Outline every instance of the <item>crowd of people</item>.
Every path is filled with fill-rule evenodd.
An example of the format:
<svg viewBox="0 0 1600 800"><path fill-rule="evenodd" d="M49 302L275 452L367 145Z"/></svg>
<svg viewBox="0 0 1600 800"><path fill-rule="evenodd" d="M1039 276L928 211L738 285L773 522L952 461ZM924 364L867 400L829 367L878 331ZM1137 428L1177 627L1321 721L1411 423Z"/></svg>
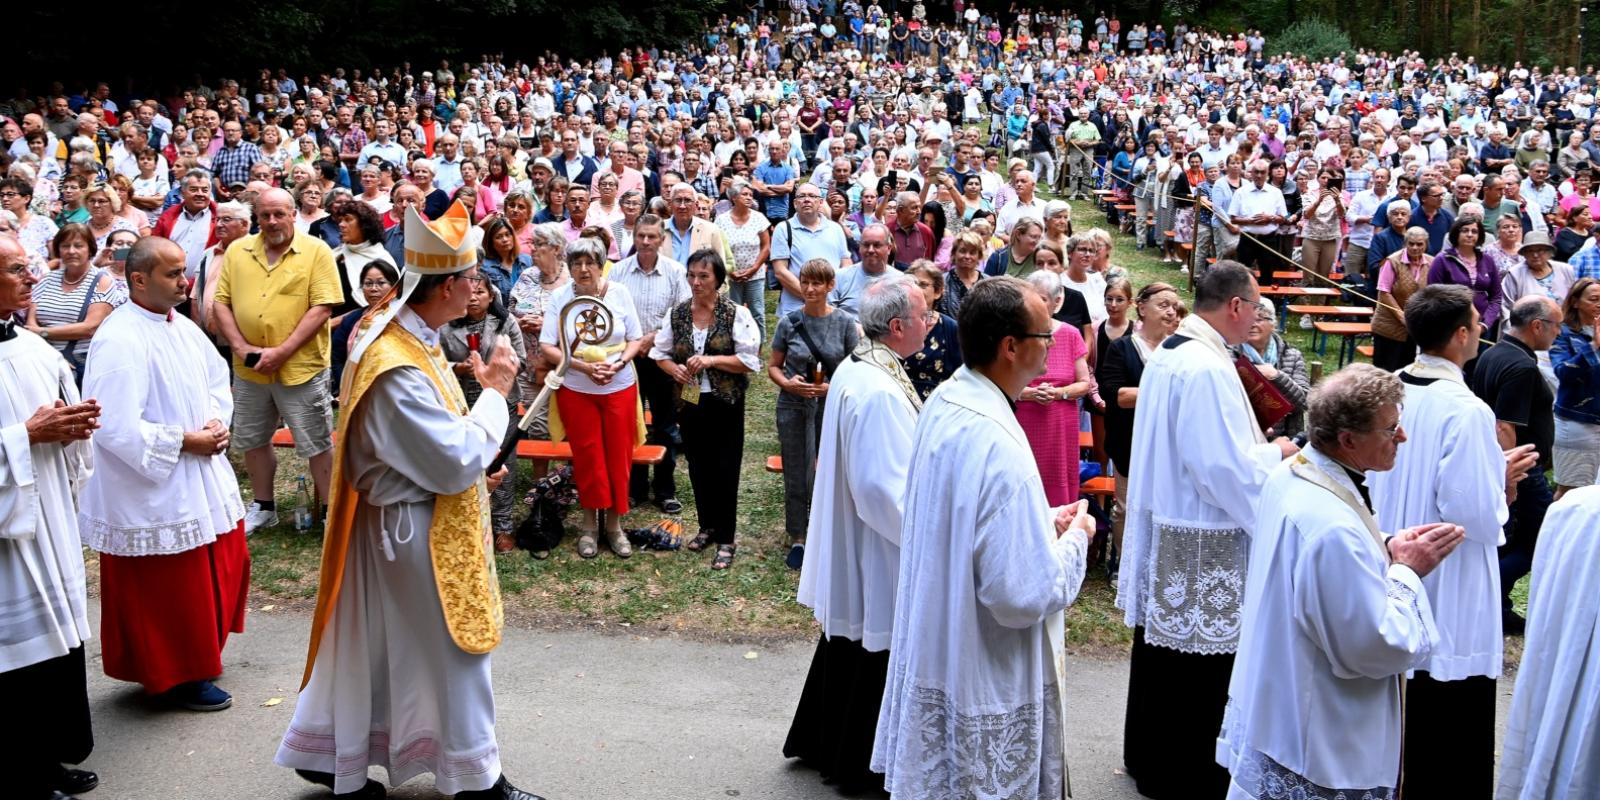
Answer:
<svg viewBox="0 0 1600 800"><path fill-rule="evenodd" d="M491 555L516 549L515 473L484 474L524 409L532 437L571 443L578 556L632 556L622 517L645 504L678 516L677 457L684 459L698 526L684 547L735 567L745 430L774 425L783 462L785 556L823 632L785 750L843 787L918 797L1055 796L1067 782L1060 710L1060 617L1092 563L1106 565L1134 636L1124 760L1145 796L1277 797L1269 787L1393 796L1402 784L1397 674L1407 673L1405 791L1483 796L1493 791L1493 706L1504 635L1546 631L1526 652L1568 645L1557 623L1513 612L1511 587L1542 562L1541 528L1563 538L1600 479L1600 251L1594 243L1600 137L1594 72L1365 51L1322 61L1269 53L1263 35L978 3L757 1L677 48L335 71L294 79L283 69L162 92L24 91L0 105L0 362L8 372L0 530L19 633L0 636L1 681L22 696L82 696L87 607L78 541L99 552L105 672L193 710L223 710L232 700L214 681L228 634L242 630L250 533L280 523L275 489L282 427L309 467L311 503L294 511L327 538L305 692L276 760L342 795L382 796L366 767L386 766L393 784L425 771L457 797L527 797L500 773L487 662L501 623ZM1288 312L1260 299L1259 285L1287 266L1372 308L1373 360L1313 385L1304 355L1280 332ZM1582 796L1583 766L1562 771L1532 754L1576 745L1530 723L1563 688L1545 685L1517 701L1504 796ZM87 701L48 735L5 740L29 760L21 797L87 792ZM1106 230L1074 226L1072 202L1102 197L1136 248L1159 248L1173 281L1134 284ZM778 392L774 420L749 419L745 400L761 370ZM384 686L458 704L415 716L400 695L348 706ZM1115 489L1091 505L1081 481L1105 471ZM404 652L451 654L381 674ZM225 452L241 452L251 492L242 494ZM1304 683L1260 689L1287 662ZM1588 612L1535 596L1554 617ZM1252 403L1264 392L1280 398L1270 417ZM661 449L655 464L634 463L644 443ZM1193 271L1193 307L1174 284Z"/></svg>

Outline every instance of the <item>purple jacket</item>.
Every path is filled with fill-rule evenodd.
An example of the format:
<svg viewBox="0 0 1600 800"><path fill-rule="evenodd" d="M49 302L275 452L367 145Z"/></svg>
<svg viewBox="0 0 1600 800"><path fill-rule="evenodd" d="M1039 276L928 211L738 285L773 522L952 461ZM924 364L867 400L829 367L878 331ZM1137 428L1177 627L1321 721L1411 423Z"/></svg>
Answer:
<svg viewBox="0 0 1600 800"><path fill-rule="evenodd" d="M1466 286L1473 291L1474 303L1487 330L1496 331L1502 310L1502 296L1501 277L1495 262L1480 249L1477 253L1476 273L1470 272L1465 259L1454 246L1447 245L1433 260L1428 271L1428 284L1452 284Z"/></svg>

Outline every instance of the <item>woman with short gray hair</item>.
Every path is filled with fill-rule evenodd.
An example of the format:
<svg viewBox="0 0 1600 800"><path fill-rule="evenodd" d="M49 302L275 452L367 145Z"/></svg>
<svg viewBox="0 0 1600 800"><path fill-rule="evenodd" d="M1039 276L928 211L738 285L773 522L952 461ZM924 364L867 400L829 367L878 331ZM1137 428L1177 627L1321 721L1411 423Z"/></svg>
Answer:
<svg viewBox="0 0 1600 800"><path fill-rule="evenodd" d="M1076 502L1079 492L1079 433L1081 426L1078 400L1093 391L1094 385L1087 362L1088 350L1081 333L1075 326L1051 319L1045 372L1024 387L1016 405L1016 415L1033 451L1050 505L1054 507ZM1046 308L1052 315L1063 305L1065 289L1058 274L1047 270L1038 270L1028 275L1027 282L1044 300ZM1042 336L1045 331L1029 331L1028 336Z"/></svg>

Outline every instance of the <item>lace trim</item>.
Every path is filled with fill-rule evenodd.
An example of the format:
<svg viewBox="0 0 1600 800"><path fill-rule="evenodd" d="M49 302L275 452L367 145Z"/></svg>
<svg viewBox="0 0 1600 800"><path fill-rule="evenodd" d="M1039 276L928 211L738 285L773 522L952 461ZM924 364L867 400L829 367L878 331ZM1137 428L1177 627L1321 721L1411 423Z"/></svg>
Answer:
<svg viewBox="0 0 1600 800"><path fill-rule="evenodd" d="M199 519L193 519L145 527L122 527L80 515L81 538L84 545L100 553L122 556L150 556L175 554L213 543L219 533ZM234 517L242 519L242 507Z"/></svg>
<svg viewBox="0 0 1600 800"><path fill-rule="evenodd" d="M1394 800L1396 793L1394 787L1377 787L1361 789L1337 789L1320 786L1292 771L1258 751L1250 750L1239 759L1233 779L1234 784L1256 800Z"/></svg>
<svg viewBox="0 0 1600 800"><path fill-rule="evenodd" d="M170 476L180 459L183 440L183 431L181 427L173 425L154 426L154 435L144 453L141 471L150 476Z"/></svg>
<svg viewBox="0 0 1600 800"><path fill-rule="evenodd" d="M1207 655L1236 652L1241 628L1248 556L1248 538L1242 529L1212 529L1155 522L1156 546L1145 632L1147 643L1188 653Z"/></svg>
<svg viewBox="0 0 1600 800"><path fill-rule="evenodd" d="M1064 794L1065 780L1059 691L1055 685L1045 685L1040 703L1029 703L1003 713L963 715L946 692L929 687L913 687L903 709L894 765L895 785L892 790L896 798L967 798L978 799L1059 798Z"/></svg>

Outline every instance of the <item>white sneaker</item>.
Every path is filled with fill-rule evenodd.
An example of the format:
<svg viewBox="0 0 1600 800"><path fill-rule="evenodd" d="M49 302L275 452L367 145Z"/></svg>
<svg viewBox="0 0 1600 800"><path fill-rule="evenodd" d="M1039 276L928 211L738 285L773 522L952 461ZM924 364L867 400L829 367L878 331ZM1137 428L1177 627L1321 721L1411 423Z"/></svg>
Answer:
<svg viewBox="0 0 1600 800"><path fill-rule="evenodd" d="M1314 330L1313 318L1309 315L1302 315L1300 321L1300 328L1303 330Z"/></svg>
<svg viewBox="0 0 1600 800"><path fill-rule="evenodd" d="M259 528L275 526L279 521L274 510L264 510L258 502L252 502L246 512L244 519L244 528L247 536L252 534Z"/></svg>

